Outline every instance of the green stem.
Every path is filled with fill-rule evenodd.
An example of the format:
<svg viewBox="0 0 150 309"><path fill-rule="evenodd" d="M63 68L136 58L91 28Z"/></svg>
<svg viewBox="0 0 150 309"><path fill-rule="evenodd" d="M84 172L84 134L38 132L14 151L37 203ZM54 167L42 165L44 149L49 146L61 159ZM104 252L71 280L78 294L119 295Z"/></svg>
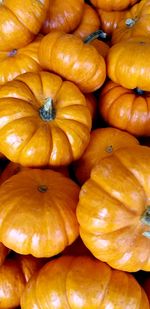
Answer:
<svg viewBox="0 0 150 309"><path fill-rule="evenodd" d="M51 98L47 98L45 101L44 105L39 109L39 113L41 118L42 118L42 120L46 121L50 121L55 119L56 115L56 112L53 105L53 100Z"/></svg>
<svg viewBox="0 0 150 309"><path fill-rule="evenodd" d="M137 87L137 88L134 89L134 92L139 95L144 95L144 91L141 89Z"/></svg>
<svg viewBox="0 0 150 309"><path fill-rule="evenodd" d="M129 18L125 20L125 25L130 28L131 26L132 28L135 24L137 20L135 17L135 19Z"/></svg>
<svg viewBox="0 0 150 309"><path fill-rule="evenodd" d="M148 206L141 217L141 222L145 225L150 226L150 206ZM147 231L143 232L143 235L148 238L150 238L150 231Z"/></svg>
<svg viewBox="0 0 150 309"><path fill-rule="evenodd" d="M107 38L107 33L106 33L101 30L98 30L94 32L88 36L84 39L84 43L89 43L96 39L101 39L102 40Z"/></svg>

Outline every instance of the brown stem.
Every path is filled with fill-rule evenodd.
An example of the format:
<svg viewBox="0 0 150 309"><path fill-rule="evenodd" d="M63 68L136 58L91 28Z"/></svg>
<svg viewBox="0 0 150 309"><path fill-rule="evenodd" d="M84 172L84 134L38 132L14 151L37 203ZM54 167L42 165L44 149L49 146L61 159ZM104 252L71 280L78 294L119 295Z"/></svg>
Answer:
<svg viewBox="0 0 150 309"><path fill-rule="evenodd" d="M56 112L53 105L53 100L51 98L47 98L45 101L44 105L39 109L39 113L41 118L42 118L42 120L46 121L50 121L55 119L56 115Z"/></svg>

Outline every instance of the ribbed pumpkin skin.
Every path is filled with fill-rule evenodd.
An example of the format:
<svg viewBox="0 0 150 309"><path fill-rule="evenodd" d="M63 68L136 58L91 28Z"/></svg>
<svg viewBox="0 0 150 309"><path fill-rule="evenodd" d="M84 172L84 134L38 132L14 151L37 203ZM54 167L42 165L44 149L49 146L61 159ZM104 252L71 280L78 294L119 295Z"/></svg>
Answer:
<svg viewBox="0 0 150 309"><path fill-rule="evenodd" d="M0 205L0 241L9 248L18 253L23 254L31 254L36 257L50 257L56 255L62 251L77 238L79 234L78 225L75 212L78 201L78 197L80 188L70 179L57 172L51 170L29 169L25 169L17 174L11 177L0 186L0 192L1 196Z"/></svg>
<svg viewBox="0 0 150 309"><path fill-rule="evenodd" d="M133 5L140 0L90 0L91 3L96 7L100 9L102 9L108 11L123 10Z"/></svg>
<svg viewBox="0 0 150 309"><path fill-rule="evenodd" d="M39 63L38 56L38 50L40 42L42 36L40 36L36 38L36 40L26 46L21 48L17 50L17 49L8 52L6 51L0 51L0 85L2 85L7 82L12 80L19 75L28 72L37 72L41 70Z"/></svg>
<svg viewBox="0 0 150 309"><path fill-rule="evenodd" d="M77 216L80 227L80 236L87 247L95 257L107 263L114 268L125 271L134 272L142 269L146 271L150 271L150 240L147 235L150 234L149 217L148 213L150 202L150 183L149 179L150 161L150 148L145 146L137 145L138 146L127 147L118 149L114 154L101 160L91 171L90 179L85 182L81 189L77 209Z"/></svg>
<svg viewBox="0 0 150 309"><path fill-rule="evenodd" d="M50 31L55 29L63 31L67 33L74 31L74 30L79 24L82 18L84 5L84 0L66 0L63 2L59 0L49 0L49 6L46 18L42 27L41 32L45 34L49 33Z"/></svg>
<svg viewBox="0 0 150 309"><path fill-rule="evenodd" d="M106 11L101 9L97 9L98 14L99 14L101 25L102 30L106 32L107 34L112 35L113 31L117 28L118 24L120 21L124 16L126 12L125 10L121 11Z"/></svg>
<svg viewBox="0 0 150 309"><path fill-rule="evenodd" d="M1 0L0 7L0 51L9 51L20 48L26 45L33 40L35 36L39 31L46 16L47 10L48 10L49 0L25 0L27 1L17 0L14 1L10 0Z"/></svg>
<svg viewBox="0 0 150 309"><path fill-rule="evenodd" d="M118 149L124 147L133 146L139 144L139 142L135 137L128 133L115 128L109 127L105 128L99 128L92 131L91 134L90 141L84 153L80 159L76 162L74 168L76 177L80 184L83 184L90 176L91 171L94 166L100 162L100 160L106 157L111 155Z"/></svg>
<svg viewBox="0 0 150 309"><path fill-rule="evenodd" d="M113 81L108 81L101 92L99 97L99 101L98 106L99 112L105 121L110 125L115 127L119 129L128 131L128 132L137 136L150 136L150 92L146 92L140 95L135 90L131 90L121 86L121 85L111 82Z"/></svg>
<svg viewBox="0 0 150 309"><path fill-rule="evenodd" d="M92 123L91 115L86 103L86 99L77 86L68 81L64 81L57 75L47 72L40 72L38 73L26 73L21 75L14 80L4 85L0 89L0 151L10 160L25 166L58 166L67 165L81 156L85 149L90 139L91 121ZM48 119L46 112L42 109L48 100L52 106L49 107Z"/></svg>
<svg viewBox="0 0 150 309"><path fill-rule="evenodd" d="M150 60L149 56L150 52L150 40L145 37L138 37L122 41L112 46L109 50L107 58L107 72L108 76L113 82L117 83L126 88L130 89L139 88L144 91L150 91L149 73L150 69Z"/></svg>
<svg viewBox="0 0 150 309"><path fill-rule="evenodd" d="M69 256L61 257L46 264L30 281L27 285L21 297L21 309L46 309L51 308L56 309L102 309L106 308L137 309L149 309L149 305L148 300L144 291L136 281L132 275L127 273L111 269L108 265L97 260L92 257L82 256L77 257Z"/></svg>
<svg viewBox="0 0 150 309"><path fill-rule="evenodd" d="M101 87L105 80L106 76L106 66L105 62L103 58L94 47L89 44L85 44L81 39L76 36L72 34L67 34L63 32L59 31L53 31L42 39L39 48L39 61L41 66L45 69L52 71L68 80L73 82L85 93L89 93L94 91Z"/></svg>
<svg viewBox="0 0 150 309"><path fill-rule="evenodd" d="M150 22L150 0L143 0L138 3L134 5L131 9L127 11L122 19L118 24L117 28L114 31L112 36L112 40L111 40L113 45L121 41L127 40L127 39L135 37L145 37L149 38L150 36L150 30L149 26Z"/></svg>

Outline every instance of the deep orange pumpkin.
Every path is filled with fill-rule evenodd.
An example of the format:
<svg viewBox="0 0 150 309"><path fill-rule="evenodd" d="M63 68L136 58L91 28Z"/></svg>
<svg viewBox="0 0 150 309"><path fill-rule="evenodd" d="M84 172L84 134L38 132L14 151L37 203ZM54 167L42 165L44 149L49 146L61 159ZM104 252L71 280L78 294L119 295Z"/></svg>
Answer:
<svg viewBox="0 0 150 309"><path fill-rule="evenodd" d="M122 1L114 0L90 0L91 3L97 8L102 9L108 11L110 11L123 10L133 5L140 0L120 0Z"/></svg>
<svg viewBox="0 0 150 309"><path fill-rule="evenodd" d="M99 97L99 101L98 105L100 113L106 122L110 125L120 129L128 131L128 132L137 136L150 136L150 92L144 92L139 89L130 90L115 83L111 81L108 81L101 92Z"/></svg>
<svg viewBox="0 0 150 309"><path fill-rule="evenodd" d="M62 174L51 170L31 169L25 169L17 174L11 177L1 184L0 189L0 223L0 241L9 248L18 253L23 254L31 254L36 257L51 257L61 252L77 238L79 234L78 225L75 212L78 201L78 197L80 188L68 177L63 176Z"/></svg>
<svg viewBox="0 0 150 309"><path fill-rule="evenodd" d="M33 276L27 285L21 297L21 309L42 309L51 308L56 309L60 308L71 309L83 309L87 308L91 309L102 308L139 309L149 309L149 304L145 292L131 274L111 269L108 265L97 260L89 256L79 256L75 257L71 256L63 256L44 265L37 274Z"/></svg>
<svg viewBox="0 0 150 309"><path fill-rule="evenodd" d="M0 51L9 51L20 48L27 45L30 41L31 42L38 33L46 16L47 10L48 10L49 0L25 0L27 1L17 0L14 1L10 0L4 0L6 1L1 0L0 3Z"/></svg>
<svg viewBox="0 0 150 309"><path fill-rule="evenodd" d="M150 271L150 172L150 148L145 146L136 145L134 146L121 148L117 150L110 156L103 159L92 169L90 177L84 184L81 189L77 209L77 218L80 225L80 236L87 247L96 258L106 262L114 268L125 271L134 272L142 269L146 271Z"/></svg>
<svg viewBox="0 0 150 309"><path fill-rule="evenodd" d="M81 156L85 149L90 139L91 119L91 115L86 103L86 99L77 86L69 81L64 81L57 75L47 72L40 72L38 73L26 73L19 76L14 80L4 85L0 89L0 151L10 160L25 166L60 166L67 165Z"/></svg>
<svg viewBox="0 0 150 309"><path fill-rule="evenodd" d="M40 63L43 68L54 72L60 75L66 79L71 81L75 83L83 92L88 93L92 92L101 87L105 80L106 76L106 67L104 59L91 44L85 44L81 39L76 36L72 34L67 34L60 31L53 31L42 39L39 48L39 59Z"/></svg>

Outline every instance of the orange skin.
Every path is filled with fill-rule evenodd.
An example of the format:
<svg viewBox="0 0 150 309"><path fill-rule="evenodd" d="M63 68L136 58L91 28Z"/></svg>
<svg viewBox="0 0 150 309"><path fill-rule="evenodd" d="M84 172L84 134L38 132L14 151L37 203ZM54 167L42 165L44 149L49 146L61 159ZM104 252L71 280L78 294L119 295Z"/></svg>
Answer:
<svg viewBox="0 0 150 309"><path fill-rule="evenodd" d="M25 166L37 167L48 166L60 166L67 165L81 156L85 149L89 141L92 122L91 115L86 103L86 99L77 86L69 81L64 81L57 75L47 72L41 72L37 73L26 73L21 75L14 80L4 85L0 89L0 120L1 124L0 135L0 151L10 160ZM47 103L51 105L48 107L47 118L44 111Z"/></svg>
<svg viewBox="0 0 150 309"><path fill-rule="evenodd" d="M139 270L150 271L150 227L149 223L150 187L149 175L150 157L150 148L145 146L137 145L134 146L121 148L117 150L110 156L103 159L92 169L90 177L83 185L80 192L79 201L77 208L77 218L80 225L80 235L84 243L94 256L98 259L106 262L115 269L131 272L135 272Z"/></svg>
<svg viewBox="0 0 150 309"><path fill-rule="evenodd" d="M75 163L74 168L76 177L80 184L83 184L90 176L91 171L94 166L102 159L113 154L117 149L124 147L133 146L139 144L138 140L135 137L128 133L115 128L108 127L106 128L99 128L92 131L90 141L84 153L80 159Z"/></svg>
<svg viewBox="0 0 150 309"><path fill-rule="evenodd" d="M49 0L49 7L47 13L47 15L43 24L41 31L44 35L50 32L55 29L58 30L63 31L67 33L74 31L75 28L77 28L82 19L84 4L84 0L66 0L63 2L59 0Z"/></svg>
<svg viewBox="0 0 150 309"><path fill-rule="evenodd" d="M108 11L114 11L112 10L116 11L119 10L121 11L133 5L140 0L90 0L91 3L97 8L102 9Z"/></svg>
<svg viewBox="0 0 150 309"><path fill-rule="evenodd" d="M37 72L41 70L41 68L39 64L38 55L38 50L40 42L42 36L38 36L33 42L24 47L17 50L13 50L8 52L2 51L0 51L0 85L2 85L9 81L13 80L17 76L26 72Z"/></svg>
<svg viewBox="0 0 150 309"><path fill-rule="evenodd" d="M1 0L0 7L0 51L9 51L20 48L26 45L34 39L35 35L37 35L45 19L48 7L49 0L28 0L24 1L20 0L16 0L12 2L11 0L4 0L6 1Z"/></svg>
<svg viewBox="0 0 150 309"><path fill-rule="evenodd" d="M125 130L134 135L139 136L150 136L150 92L146 92L142 94L138 94L135 90L131 90L111 81L108 81L101 92L99 97L99 101L98 106L99 112L105 121L110 125L122 130Z"/></svg>
<svg viewBox="0 0 150 309"><path fill-rule="evenodd" d="M104 82L106 77L106 65L104 59L94 47L90 44L86 44L79 38L72 34L67 34L60 31L53 31L42 39L39 48L39 57L40 65L45 69L52 71L68 80L72 81L79 87L81 91L85 93L89 93L94 91L100 88Z"/></svg>
<svg viewBox="0 0 150 309"><path fill-rule="evenodd" d="M120 20L123 19L124 16L126 12L126 10L122 11L106 11L101 9L97 9L98 14L99 14L101 25L101 29L105 32L110 35L112 35L113 32L117 27Z"/></svg>
<svg viewBox="0 0 150 309"><path fill-rule="evenodd" d="M78 223L76 217L76 208L78 201L79 192L80 188L69 178L49 169L45 170L39 169L25 169L16 174L0 185L1 202L0 200L0 241L7 247L20 254L31 254L36 257L51 257L61 252L78 237L79 233Z"/></svg>
<svg viewBox="0 0 150 309"><path fill-rule="evenodd" d="M131 274L111 269L108 265L89 256L63 256L44 265L37 274L33 276L23 292L21 299L21 309L44 309L48 308L59 309L104 309L108 308L135 309L149 309L149 304L145 292Z"/></svg>

